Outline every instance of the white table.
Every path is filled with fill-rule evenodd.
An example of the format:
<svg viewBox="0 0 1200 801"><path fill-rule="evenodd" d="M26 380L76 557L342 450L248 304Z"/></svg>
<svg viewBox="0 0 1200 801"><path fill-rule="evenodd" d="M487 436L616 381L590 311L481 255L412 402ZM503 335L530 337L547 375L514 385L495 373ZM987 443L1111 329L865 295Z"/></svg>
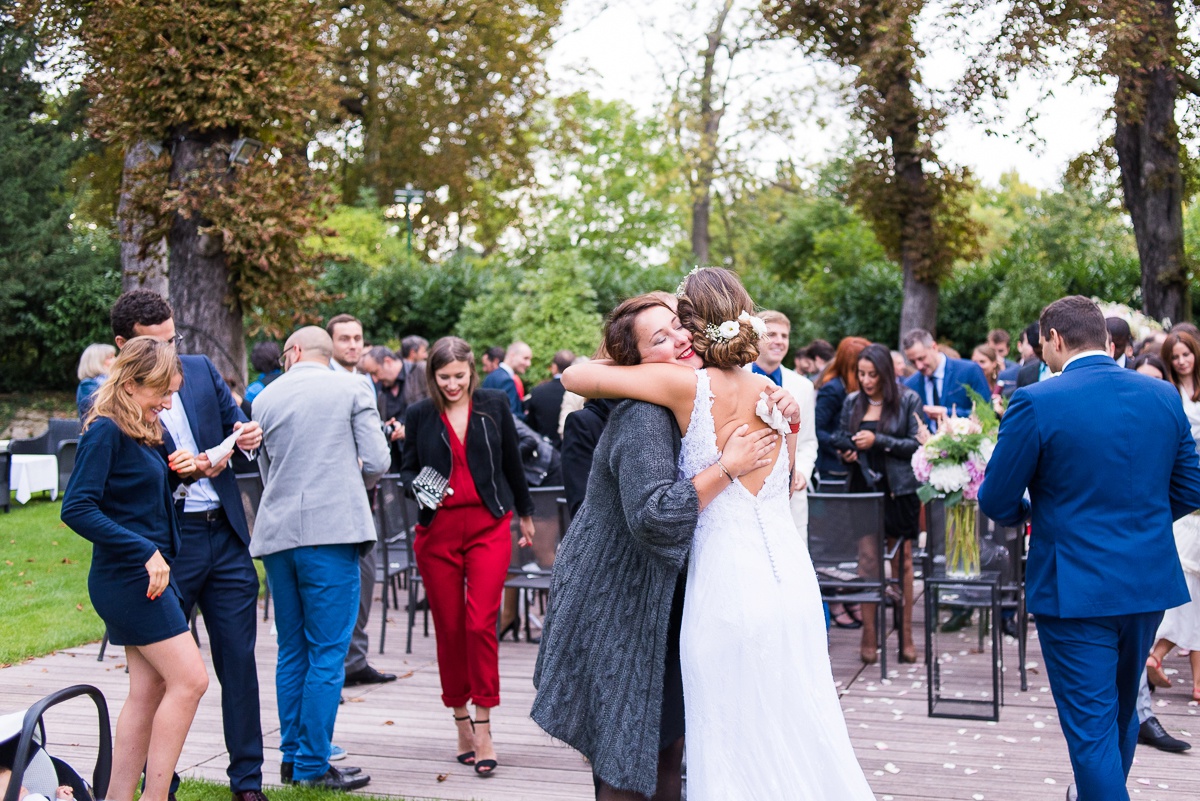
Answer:
<svg viewBox="0 0 1200 801"><path fill-rule="evenodd" d="M34 492L49 490L52 501L58 498L58 468L57 457L53 455L11 454L10 489L16 492L16 500L23 504L29 500Z"/></svg>

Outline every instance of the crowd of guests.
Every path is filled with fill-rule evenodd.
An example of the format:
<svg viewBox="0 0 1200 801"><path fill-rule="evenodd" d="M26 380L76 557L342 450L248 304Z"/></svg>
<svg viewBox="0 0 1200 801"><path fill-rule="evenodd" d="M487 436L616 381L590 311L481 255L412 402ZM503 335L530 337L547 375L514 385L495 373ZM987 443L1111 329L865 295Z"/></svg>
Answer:
<svg viewBox="0 0 1200 801"><path fill-rule="evenodd" d="M413 547L436 630L442 697L457 729L457 760L486 777L499 767L490 729L491 709L500 703L497 630L515 526L521 545L553 532L535 532L530 486L563 486L572 514L583 504L596 446L614 402L584 399L564 389L560 377L569 366L588 360L565 349L552 355L547 381L532 382L533 350L520 341L475 355L462 339L404 336L398 350L365 341L362 323L347 313L296 332L284 343L258 342L250 352L253 377L244 391L202 355L181 355L171 308L153 292L123 294L112 310L114 345L92 344L80 358L77 400L84 430L62 520L96 545L88 587L113 643L127 648L131 691L118 720L111 799L130 801L144 771L146 799L166 801L178 784L173 770L208 677L186 623L194 607L202 611L220 684L230 786L236 801L262 801L263 749L254 648L258 581L251 559L262 558L274 594L279 643L276 685L280 715L283 782L350 790L371 780L359 768L334 766L346 754L331 741L342 687L396 680L367 663L369 617L376 575L373 488L385 473L398 473L403 485L430 484L441 502L421 508ZM916 661L912 627L912 548L923 526L911 455L949 417L970 415L975 397L989 401L1000 416L1015 389L1055 376L1042 361L1038 323L1021 332L1012 362L1009 333L996 329L965 358L924 330L905 331L899 351L851 335L834 344L818 339L793 351L793 370L784 366L792 323L778 311L760 313L768 329L750 369L785 389L801 407L791 507L798 530L807 532L807 491L883 492L885 535L896 548L892 574L903 577L902 661ZM1123 366L1176 385L1195 434L1200 434L1200 333L1188 323L1134 342L1124 319L1108 319L1111 355ZM658 293L631 300L614 312L612 358L621 364L687 360L688 348L672 332L674 296ZM1148 684L1170 685L1160 662L1173 646L1192 650L1195 698L1200 701L1200 609L1191 604L1169 613L1146 667ZM861 630L861 660L878 660L875 609L835 604L829 610L832 625ZM1177 524L1177 542L1194 598L1200 590L1200 527L1191 516ZM252 541L234 472L259 473L264 489ZM1143 740L1171 751L1189 747L1158 727L1146 701ZM501 628L517 637L514 608Z"/></svg>

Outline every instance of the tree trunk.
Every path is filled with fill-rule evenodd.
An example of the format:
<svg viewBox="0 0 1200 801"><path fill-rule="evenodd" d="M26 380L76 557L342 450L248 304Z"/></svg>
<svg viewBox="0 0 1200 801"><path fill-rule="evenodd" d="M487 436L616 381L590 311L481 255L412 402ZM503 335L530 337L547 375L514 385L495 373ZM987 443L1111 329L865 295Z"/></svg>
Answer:
<svg viewBox="0 0 1200 801"><path fill-rule="evenodd" d="M167 243L165 239L150 243L143 243L145 232L151 225L151 221L133 210L134 171L144 163L158 157L149 141L139 141L126 151L117 217L120 240L120 255L122 271L122 292L138 289L152 290L166 298L168 291L168 270Z"/></svg>
<svg viewBox="0 0 1200 801"><path fill-rule="evenodd" d="M1147 54L1139 63L1150 66L1132 70L1118 77L1115 142L1121 174L1125 206L1130 214L1139 254L1144 311L1150 316L1175 322L1190 319L1189 277L1184 248L1182 209L1182 186L1178 134L1175 118L1175 103L1179 87L1173 65ZM1173 47L1178 32L1174 0L1151 0L1154 26L1159 47Z"/></svg>
<svg viewBox="0 0 1200 801"><path fill-rule="evenodd" d="M220 237L201 235L198 231L208 223L197 216L175 215L169 232L170 258L170 298L177 332L184 337L179 349L186 353L199 353L209 356L223 376L229 376L245 387L246 373L245 340L241 307L232 287ZM183 186L193 174L224 174L227 170L227 152L210 147L215 142L232 142L233 134L226 132L205 136L186 133L177 139L171 170L171 185Z"/></svg>
<svg viewBox="0 0 1200 801"><path fill-rule="evenodd" d="M718 95L723 93L716 85L715 70L716 57L724 41L724 25L732 8L733 0L725 0L706 39L699 90L699 140L692 185L692 250L696 262L702 266L710 261L710 245L711 189L714 176L720 123L724 110L723 100L718 107Z"/></svg>
<svg viewBox="0 0 1200 801"><path fill-rule="evenodd" d="M887 92L890 121L889 128L898 197L902 199L900 209L900 260L903 273L903 299L900 320L899 339L915 328L923 329L936 337L939 288L935 277L931 276L934 240L930 192L919 149L919 114L906 68L898 67L894 85Z"/></svg>

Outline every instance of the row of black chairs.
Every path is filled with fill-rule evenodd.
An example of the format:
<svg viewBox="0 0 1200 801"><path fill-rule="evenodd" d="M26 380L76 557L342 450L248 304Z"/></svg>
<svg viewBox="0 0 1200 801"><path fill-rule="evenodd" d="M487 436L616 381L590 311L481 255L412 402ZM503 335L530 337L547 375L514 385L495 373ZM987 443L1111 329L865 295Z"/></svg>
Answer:
<svg viewBox="0 0 1200 801"><path fill-rule="evenodd" d="M77 419L50 419L47 430L37 437L10 441L6 450L0 452L0 506L6 514L11 510L11 455L53 455L57 456L58 476L58 487L60 494L65 491L74 467L76 452L81 431L81 425Z"/></svg>

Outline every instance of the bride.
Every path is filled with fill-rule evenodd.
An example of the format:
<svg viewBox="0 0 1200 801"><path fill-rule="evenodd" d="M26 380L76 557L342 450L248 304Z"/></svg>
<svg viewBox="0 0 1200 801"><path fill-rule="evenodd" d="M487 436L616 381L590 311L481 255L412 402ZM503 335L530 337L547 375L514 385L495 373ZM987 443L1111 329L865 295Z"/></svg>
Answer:
<svg viewBox="0 0 1200 801"><path fill-rule="evenodd" d="M747 423L753 431L769 425L783 434L767 465L738 476L726 472L730 485L701 512L689 560L680 642L687 732L688 794L691 801L747 799L869 799L874 798L853 752L833 682L819 590L808 552L794 525L789 507L790 465L796 437L784 419L768 405L769 379L739 369L756 358L761 321L751 316L753 303L734 273L720 268L701 268L684 278L678 313L706 367L696 370L667 363L620 367L592 362L567 368L562 379L565 389L585 396L635 398L670 408L683 432L679 469L685 478L722 461L716 444Z"/></svg>

